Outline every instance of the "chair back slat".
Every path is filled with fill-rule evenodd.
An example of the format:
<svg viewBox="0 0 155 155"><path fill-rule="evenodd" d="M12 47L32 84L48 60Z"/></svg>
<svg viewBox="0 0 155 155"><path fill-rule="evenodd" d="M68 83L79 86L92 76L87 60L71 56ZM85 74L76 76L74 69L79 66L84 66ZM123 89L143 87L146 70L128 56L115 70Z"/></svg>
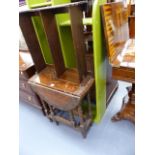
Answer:
<svg viewBox="0 0 155 155"><path fill-rule="evenodd" d="M42 55L40 47L38 41L37 37L35 33L35 32L31 18L31 15L29 14L20 14L20 18L19 21L20 27L22 31L24 37L27 45L29 49L32 56L33 61L35 65L36 71L39 72L44 68L45 68L46 64Z"/></svg>
<svg viewBox="0 0 155 155"><path fill-rule="evenodd" d="M65 70L65 66L63 58L61 49L60 42L59 38L58 33L56 22L54 14L51 13L50 10L45 10L47 11L41 11L40 14L43 22L44 28L47 38L51 53L53 57L53 59L55 66L57 77L58 77L63 74Z"/></svg>
<svg viewBox="0 0 155 155"><path fill-rule="evenodd" d="M84 78L85 77L87 72L86 67L86 63L85 56L86 50L84 38L83 29L83 25L82 21L83 15L82 11L77 7L71 7L69 10L70 15L71 19L71 27L73 42L76 58L77 70L78 68L79 76L79 82L81 82Z"/></svg>

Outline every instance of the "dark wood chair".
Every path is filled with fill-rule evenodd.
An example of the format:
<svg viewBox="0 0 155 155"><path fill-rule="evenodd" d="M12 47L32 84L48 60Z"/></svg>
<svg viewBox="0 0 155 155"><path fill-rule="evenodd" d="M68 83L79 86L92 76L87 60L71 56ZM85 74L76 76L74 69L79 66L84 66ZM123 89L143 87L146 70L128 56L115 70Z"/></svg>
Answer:
<svg viewBox="0 0 155 155"><path fill-rule="evenodd" d="M86 68L85 53L85 49L82 19L83 15L82 11L86 8L86 2L77 2L65 5L61 5L57 6L40 8L31 10L28 10L20 12L20 26L22 31L28 47L32 56L36 69L37 73L28 81L34 91L37 93L41 100L45 115L52 121L56 122L58 125L60 121L61 122L68 125L81 132L84 138L86 136L87 132L92 123L92 113L90 93L89 93L91 89L94 84L94 78L88 73ZM66 68L64 62L60 44L60 43L55 16L54 15L65 12L69 13L71 20L71 29L74 47L75 51L76 63L76 68ZM47 65L44 60L31 19L32 16L40 16L42 21L49 45L51 52L53 58L54 64ZM84 99L88 101L86 104L82 104Z"/></svg>
<svg viewBox="0 0 155 155"><path fill-rule="evenodd" d="M122 2L118 2L116 3L109 3L102 6L101 5L101 10L103 25L104 32L105 42L110 64L111 64L112 68L112 75L114 79L120 80L132 83L132 87L127 87L128 94L127 96L123 98L123 104L121 109L111 120L116 121L122 119L127 119L133 122L135 122L135 47L135 43L134 39L130 39L129 37L128 18L128 12L126 8L125 9ZM129 97L128 101L126 102L126 97Z"/></svg>

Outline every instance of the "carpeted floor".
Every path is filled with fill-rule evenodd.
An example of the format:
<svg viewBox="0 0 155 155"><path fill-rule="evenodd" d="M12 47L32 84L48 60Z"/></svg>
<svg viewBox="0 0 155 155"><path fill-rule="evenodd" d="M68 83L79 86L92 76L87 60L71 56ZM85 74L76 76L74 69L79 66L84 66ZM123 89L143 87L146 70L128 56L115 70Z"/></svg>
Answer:
<svg viewBox="0 0 155 155"><path fill-rule="evenodd" d="M120 121L115 123L111 122L111 117L120 109L123 96L126 94L126 89L124 88L130 84L123 82L119 82L119 87L117 91L113 97L105 114L100 124L93 124L88 134L86 139L82 138L81 134L66 126L61 124L57 126L53 123L52 123L45 117L42 114L39 110L32 107L24 103L20 102L19 106L20 110L19 114L20 118L19 117L20 127L20 138L19 140L20 144L19 149L20 155L135 155L135 143L134 139L135 135L135 128L133 124L127 121Z"/></svg>

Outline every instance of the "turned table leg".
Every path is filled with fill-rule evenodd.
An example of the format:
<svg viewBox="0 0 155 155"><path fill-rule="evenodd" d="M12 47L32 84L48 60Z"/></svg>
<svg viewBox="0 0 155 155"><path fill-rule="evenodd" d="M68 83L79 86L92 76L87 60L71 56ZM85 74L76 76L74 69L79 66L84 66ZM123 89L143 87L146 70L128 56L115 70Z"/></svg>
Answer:
<svg viewBox="0 0 155 155"><path fill-rule="evenodd" d="M118 121L123 119L128 120L129 120L133 123L135 123L135 84L132 84L132 86L130 89L129 87L127 88L128 92L128 96L129 98L127 103L125 103L125 96L123 99L123 103L121 109L117 114L112 117L112 121Z"/></svg>

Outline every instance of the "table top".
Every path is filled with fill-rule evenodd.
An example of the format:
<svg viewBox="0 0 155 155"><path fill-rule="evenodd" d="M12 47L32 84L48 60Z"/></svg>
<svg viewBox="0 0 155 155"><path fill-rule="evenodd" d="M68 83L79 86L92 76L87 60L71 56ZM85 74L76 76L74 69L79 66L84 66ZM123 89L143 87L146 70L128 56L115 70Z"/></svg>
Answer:
<svg viewBox="0 0 155 155"><path fill-rule="evenodd" d="M116 58L112 63L113 66L116 67L124 67L131 68L135 68L135 39L129 39L125 44L123 50L122 48L122 52L119 53Z"/></svg>
<svg viewBox="0 0 155 155"><path fill-rule="evenodd" d="M88 89L92 86L94 82L94 78L90 77L92 76L87 76L85 81L84 83L86 84L79 84L75 81L78 80L78 73L76 69L66 69L66 71L58 79L56 76L55 72L54 65L46 65L48 66L41 71L42 72L37 73L31 78L29 79L29 83L33 85L36 85L45 87L51 89L57 90L62 92L71 94L72 95L80 96L84 94L87 90Z"/></svg>

